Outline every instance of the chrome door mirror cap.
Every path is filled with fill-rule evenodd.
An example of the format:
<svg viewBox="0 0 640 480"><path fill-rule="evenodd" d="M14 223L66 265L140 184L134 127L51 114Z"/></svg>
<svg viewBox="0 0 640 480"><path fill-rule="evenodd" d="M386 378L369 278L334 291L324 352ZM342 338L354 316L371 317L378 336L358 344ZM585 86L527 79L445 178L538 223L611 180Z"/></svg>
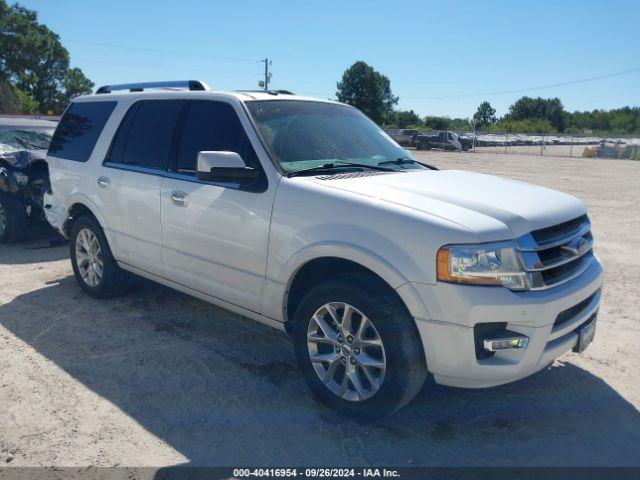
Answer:
<svg viewBox="0 0 640 480"><path fill-rule="evenodd" d="M245 168L246 164L238 153L229 151L199 151L197 157L197 169L198 173L210 173L213 168Z"/></svg>
<svg viewBox="0 0 640 480"><path fill-rule="evenodd" d="M259 177L259 171L254 168L248 167L238 153L226 151L199 151L197 159L197 177L199 180L211 182L231 183L241 185L246 185L250 184Z"/></svg>

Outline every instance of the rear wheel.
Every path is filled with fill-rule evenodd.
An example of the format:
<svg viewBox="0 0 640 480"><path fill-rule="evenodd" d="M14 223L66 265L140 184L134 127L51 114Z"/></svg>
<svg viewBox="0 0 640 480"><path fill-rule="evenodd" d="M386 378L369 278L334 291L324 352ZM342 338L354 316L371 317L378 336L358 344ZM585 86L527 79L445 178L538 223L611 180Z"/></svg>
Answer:
<svg viewBox="0 0 640 480"><path fill-rule="evenodd" d="M98 222L91 216L86 215L77 219L72 226L70 248L70 255L75 277L81 288L89 295L98 298L107 298L119 295L127 291L130 284L131 274L121 269L118 265L111 252L105 236Z"/></svg>
<svg viewBox="0 0 640 480"><path fill-rule="evenodd" d="M321 401L345 414L364 419L372 419L389 415L407 404L422 387L427 372L421 345L413 320L399 300L380 282L362 274L348 274L326 282L311 289L301 301L295 315L293 334L295 354L308 386Z"/></svg>
<svg viewBox="0 0 640 480"><path fill-rule="evenodd" d="M18 241L23 238L27 224L27 217L24 204L20 199L11 194L4 193L0 193L0 243L9 243Z"/></svg>

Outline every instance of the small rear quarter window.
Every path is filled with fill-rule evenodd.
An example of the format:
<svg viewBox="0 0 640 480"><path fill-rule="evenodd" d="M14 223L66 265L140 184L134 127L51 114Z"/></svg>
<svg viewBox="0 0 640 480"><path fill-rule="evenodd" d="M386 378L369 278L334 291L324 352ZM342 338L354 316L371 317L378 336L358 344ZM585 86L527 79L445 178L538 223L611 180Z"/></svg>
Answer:
<svg viewBox="0 0 640 480"><path fill-rule="evenodd" d="M72 103L63 116L55 132L47 154L60 158L81 162L86 162L89 158L102 131L106 122L117 105L116 101L101 101L97 102L80 102Z"/></svg>

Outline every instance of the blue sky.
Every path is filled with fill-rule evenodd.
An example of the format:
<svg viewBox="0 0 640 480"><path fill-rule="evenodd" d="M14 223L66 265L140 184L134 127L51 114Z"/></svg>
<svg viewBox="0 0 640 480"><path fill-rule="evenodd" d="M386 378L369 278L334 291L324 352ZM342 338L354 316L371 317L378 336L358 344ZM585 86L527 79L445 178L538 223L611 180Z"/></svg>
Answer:
<svg viewBox="0 0 640 480"><path fill-rule="evenodd" d="M393 92L400 97L399 108L412 109L422 115L471 116L480 102L488 99L501 116L520 95L560 97L567 110L609 109L626 105L640 105L640 71L599 80L519 93L471 96L478 93L510 91L595 77L640 67L640 1L409 1L247 1L226 2L186 0L166 2L158 0L21 0L21 4L38 12L40 20L60 35L71 56L72 65L80 67L97 85L135 81L194 78L204 80L217 89L256 88L264 65L257 61L265 57L272 58L273 87L325 98L333 97L342 72L355 60L364 60L390 78Z"/></svg>

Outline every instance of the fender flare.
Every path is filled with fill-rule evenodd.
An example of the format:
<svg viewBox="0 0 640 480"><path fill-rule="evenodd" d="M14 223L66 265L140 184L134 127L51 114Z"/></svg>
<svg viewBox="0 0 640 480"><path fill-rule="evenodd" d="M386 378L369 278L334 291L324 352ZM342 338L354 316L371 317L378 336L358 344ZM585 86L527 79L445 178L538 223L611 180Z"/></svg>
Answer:
<svg viewBox="0 0 640 480"><path fill-rule="evenodd" d="M282 318L285 319L287 314L286 309L290 287L300 269L309 262L321 258L338 258L350 261L368 269L377 275L393 289L394 289L414 318L430 318L427 307L405 276L389 261L376 253L355 244L344 242L323 241L305 246L292 255L284 265L280 271L276 282L284 286L282 302Z"/></svg>
<svg viewBox="0 0 640 480"><path fill-rule="evenodd" d="M74 193L69 198L69 204L67 208L67 217L64 222L65 227L71 217L70 212L74 205L81 205L90 211L91 213L96 219L100 225L107 239L111 251L113 252L113 241L110 229L106 227L107 223L106 223L103 215L100 210L88 196L81 193Z"/></svg>

